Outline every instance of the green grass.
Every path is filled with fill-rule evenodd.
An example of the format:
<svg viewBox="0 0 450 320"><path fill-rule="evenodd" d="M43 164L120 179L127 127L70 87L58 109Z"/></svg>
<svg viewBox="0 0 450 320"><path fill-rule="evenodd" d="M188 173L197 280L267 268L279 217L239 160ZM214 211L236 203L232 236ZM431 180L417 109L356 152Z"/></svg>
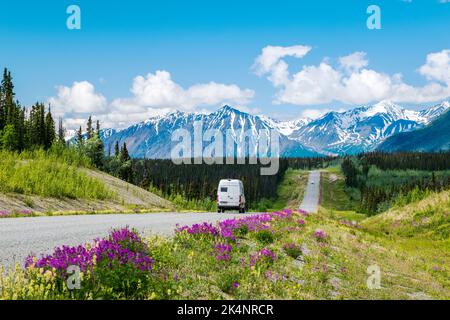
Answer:
<svg viewBox="0 0 450 320"><path fill-rule="evenodd" d="M346 189L344 177L340 171L339 167L334 167L322 172L321 177L321 185L322 191L321 204L321 210L326 211L331 216L335 218L339 218L351 221L360 221L366 217L366 215L355 212L358 205L358 194L355 189Z"/></svg>
<svg viewBox="0 0 450 320"><path fill-rule="evenodd" d="M450 298L450 292L450 238L450 190L439 193L431 193L423 199L409 203L411 201L400 201L392 208L381 214L371 217L356 212L357 201L349 196L352 190L345 189L344 180L338 169L333 169L322 174L322 204L320 212L325 217L334 220L358 221L359 229L351 232L351 237L356 237L365 244L370 243L370 247L364 254L367 260L376 262L384 272L387 283L391 286L398 297L405 297L402 291L406 289L412 290L405 298L419 297ZM356 244L348 244L359 258L353 259L355 263L361 262L362 253L355 248ZM418 283L427 281L433 284L427 289L419 288ZM336 175L339 180L330 181L330 175ZM440 288L443 293L436 295L435 288ZM348 246L343 244L342 248Z"/></svg>
<svg viewBox="0 0 450 320"><path fill-rule="evenodd" d="M51 150L47 152L40 150L15 153L4 151L0 151L0 192L5 193L16 193L28 195L36 195L46 197L66 198L77 199L100 199L100 200L112 198L114 195L103 183L86 175L78 170L78 166L89 166L89 162L86 158L79 156L77 152L69 150Z"/></svg>
<svg viewBox="0 0 450 320"><path fill-rule="evenodd" d="M369 231L380 234L391 235L397 235L403 237L433 239L446 239L450 238L450 191L444 191L439 193L434 193L422 200L411 203L405 206L397 206L381 214L369 218L364 221L364 225Z"/></svg>

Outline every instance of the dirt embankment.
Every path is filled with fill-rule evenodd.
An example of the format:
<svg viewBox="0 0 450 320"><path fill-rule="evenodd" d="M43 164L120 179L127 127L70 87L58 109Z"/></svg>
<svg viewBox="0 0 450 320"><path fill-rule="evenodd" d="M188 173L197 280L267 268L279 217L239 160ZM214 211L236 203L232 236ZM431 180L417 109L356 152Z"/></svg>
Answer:
<svg viewBox="0 0 450 320"><path fill-rule="evenodd" d="M115 195L113 199L103 200L75 199L63 198L64 199L10 193L6 194L0 193L0 211L13 212L29 211L46 213L47 212L72 212L76 213L80 212L110 211L114 212L139 211L145 210L152 211L161 211L174 210L174 206L168 201L150 192L102 172L88 169L80 169L88 175L103 182Z"/></svg>

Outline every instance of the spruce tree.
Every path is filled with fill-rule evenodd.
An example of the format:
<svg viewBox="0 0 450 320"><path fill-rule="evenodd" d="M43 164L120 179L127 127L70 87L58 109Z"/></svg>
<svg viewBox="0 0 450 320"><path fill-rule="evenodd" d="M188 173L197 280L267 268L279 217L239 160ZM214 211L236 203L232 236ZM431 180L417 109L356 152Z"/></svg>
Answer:
<svg viewBox="0 0 450 320"><path fill-rule="evenodd" d="M98 120L96 124L97 130L97 131L91 138L87 140L85 147L85 151L87 156L91 159L93 165L94 165L98 168L103 168L104 164L104 146L103 142L100 138L100 124Z"/></svg>
<svg viewBox="0 0 450 320"><path fill-rule="evenodd" d="M5 103L3 86L0 82L0 132L2 131L5 125Z"/></svg>
<svg viewBox="0 0 450 320"><path fill-rule="evenodd" d="M65 130L63 126L63 121L61 117L59 117L58 122L58 143L65 145Z"/></svg>
<svg viewBox="0 0 450 320"><path fill-rule="evenodd" d="M117 159L120 155L119 144L117 140L115 143L114 150L114 154Z"/></svg>
<svg viewBox="0 0 450 320"><path fill-rule="evenodd" d="M3 119L5 127L8 124L14 124L15 114L14 116L15 110L14 95L14 86L12 80L11 73L5 67L3 75L2 83L3 107L4 117Z"/></svg>
<svg viewBox="0 0 450 320"><path fill-rule="evenodd" d="M96 134L99 139L100 139L100 123L98 119L96 122Z"/></svg>
<svg viewBox="0 0 450 320"><path fill-rule="evenodd" d="M88 140L92 138L94 135L94 130L92 124L92 118L90 115L87 122L87 138Z"/></svg>
<svg viewBox="0 0 450 320"><path fill-rule="evenodd" d="M46 135L45 114L45 108L44 104L40 103L39 103L37 108L38 112L37 117L36 130L38 134L38 138L37 145L43 147L45 146L46 139Z"/></svg>
<svg viewBox="0 0 450 320"><path fill-rule="evenodd" d="M126 181L131 182L133 181L133 172L131 159L128 152L126 145L126 143L124 143L121 149L121 153L120 157L121 165L119 170L119 174L120 178Z"/></svg>
<svg viewBox="0 0 450 320"><path fill-rule="evenodd" d="M78 132L77 130L77 145L80 150L82 148L84 143L83 138L82 129L80 125Z"/></svg>
<svg viewBox="0 0 450 320"><path fill-rule="evenodd" d="M125 142L124 141L121 151L121 161L124 162L125 162L131 159L128 152L127 147Z"/></svg>
<svg viewBox="0 0 450 320"><path fill-rule="evenodd" d="M16 120L16 124L17 144L17 149L20 151L26 148L27 144L26 139L26 122L25 115L26 111L25 108L20 108L19 106L18 112L18 116Z"/></svg>
<svg viewBox="0 0 450 320"><path fill-rule="evenodd" d="M45 149L49 149L55 140L56 136L55 128L55 124L51 114L51 110L49 105L48 113L45 116L45 134L44 147Z"/></svg>

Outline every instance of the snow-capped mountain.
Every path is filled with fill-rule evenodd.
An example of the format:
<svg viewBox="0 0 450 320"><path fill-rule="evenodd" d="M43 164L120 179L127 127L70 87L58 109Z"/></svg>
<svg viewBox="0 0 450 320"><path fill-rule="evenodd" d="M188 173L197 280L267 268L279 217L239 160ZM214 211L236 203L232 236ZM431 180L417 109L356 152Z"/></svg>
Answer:
<svg viewBox="0 0 450 320"><path fill-rule="evenodd" d="M279 121L263 115L259 115L259 118L263 121L264 121L272 128L276 129L282 134L286 136L290 136L293 132L308 124L308 123L312 121L312 120L308 118L304 118L288 121Z"/></svg>
<svg viewBox="0 0 450 320"><path fill-rule="evenodd" d="M422 127L429 123L441 115L445 111L450 108L450 104L447 101L433 107L419 111L407 110L389 101L383 101L373 105L360 107L342 112L330 112L326 114L318 119L312 121L291 133L288 138L301 142L304 145L313 149L319 152L336 154L355 153L373 150L383 141L387 138L398 133L411 131Z"/></svg>
<svg viewBox="0 0 450 320"><path fill-rule="evenodd" d="M153 117L122 130L108 129L102 130L101 137L105 144L106 153L111 152L116 141L120 144L126 142L130 154L134 157L161 158L170 158L170 152L175 143L171 141L172 133L177 129L185 128L193 135L194 130L193 123L200 120L203 124L203 132L209 129L217 129L225 135L226 130L231 130L233 139L238 142L245 138L244 131L251 130L255 141L259 139L258 131L262 129L276 130L280 135L280 155L286 157L296 157L315 156L319 154L343 154L374 150L385 139L397 133L412 131L423 127L441 115L450 108L450 103L446 102L418 111L408 110L388 101L383 101L373 105L359 107L342 112L330 112L317 119L301 119L289 121L280 121L261 115L253 115L225 106L211 114L200 114L176 112L163 116Z"/></svg>
<svg viewBox="0 0 450 320"><path fill-rule="evenodd" d="M199 114L176 112L163 117L162 116L151 118L122 130L117 131L107 130L102 130L101 137L105 144L106 152L111 152L116 140L121 144L125 142L130 155L134 157L159 158L170 158L171 148L179 142L171 142L173 132L178 129L187 129L193 139L194 128L193 124L197 121L201 122L203 126L203 134L206 130L213 129L217 129L222 133L223 143L225 147L226 131L230 130L233 140L239 142L246 139L245 132L249 129L252 133L251 135L255 142L259 140L260 130L269 129L267 130L276 129L275 125L283 125L275 120L271 120L239 111L228 106L225 106L215 112L208 114ZM280 134L280 156L295 157L318 156L317 152L313 151L309 148L305 148L300 142L289 139L285 134ZM248 155L248 149L239 154ZM238 143L236 149L244 145ZM204 143L204 147L209 143Z"/></svg>

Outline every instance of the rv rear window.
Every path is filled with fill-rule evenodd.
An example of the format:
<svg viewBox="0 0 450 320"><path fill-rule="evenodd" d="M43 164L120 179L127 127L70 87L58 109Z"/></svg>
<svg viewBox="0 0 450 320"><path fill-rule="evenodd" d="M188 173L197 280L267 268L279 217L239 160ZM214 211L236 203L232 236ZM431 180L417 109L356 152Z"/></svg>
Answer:
<svg viewBox="0 0 450 320"><path fill-rule="evenodd" d="M227 187L221 187L220 191L223 192L227 192Z"/></svg>

